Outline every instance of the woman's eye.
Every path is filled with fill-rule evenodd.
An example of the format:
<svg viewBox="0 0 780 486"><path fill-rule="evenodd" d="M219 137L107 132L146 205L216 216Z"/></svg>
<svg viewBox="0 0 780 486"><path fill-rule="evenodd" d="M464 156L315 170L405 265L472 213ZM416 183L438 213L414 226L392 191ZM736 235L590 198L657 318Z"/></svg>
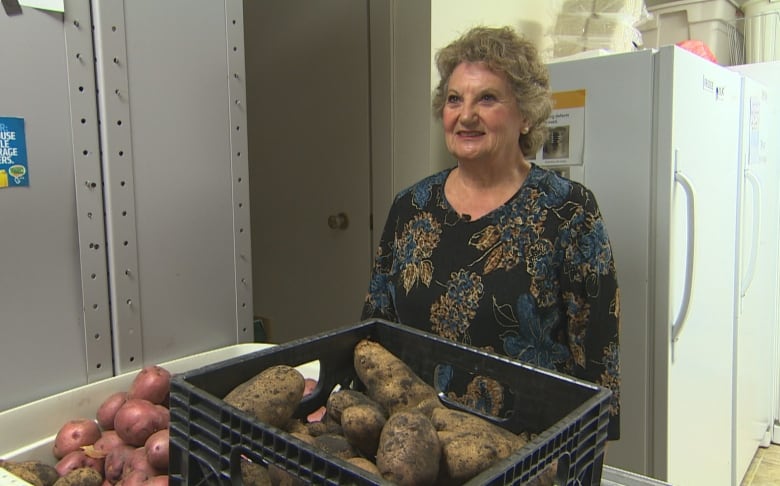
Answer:
<svg viewBox="0 0 780 486"><path fill-rule="evenodd" d="M496 96L492 94L484 94L481 98L482 101L491 102L493 102L497 100Z"/></svg>
<svg viewBox="0 0 780 486"><path fill-rule="evenodd" d="M459 97L456 95L448 95L446 99L447 103L452 104L457 103L460 101L460 97Z"/></svg>

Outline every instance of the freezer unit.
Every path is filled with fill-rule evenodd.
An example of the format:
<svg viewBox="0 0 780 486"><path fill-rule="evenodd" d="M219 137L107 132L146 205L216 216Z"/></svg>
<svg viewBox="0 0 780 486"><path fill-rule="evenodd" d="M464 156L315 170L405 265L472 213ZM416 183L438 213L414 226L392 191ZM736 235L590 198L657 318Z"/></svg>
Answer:
<svg viewBox="0 0 780 486"><path fill-rule="evenodd" d="M659 49L552 63L550 69L553 92L585 90L582 157L555 161L553 167L590 187L598 200L613 247L621 290L621 359L622 385L621 440L608 446L606 464L683 485L732 483L732 379L734 368L734 322L736 299L736 241L738 204L740 76L672 45ZM536 162L545 165L543 156Z"/></svg>

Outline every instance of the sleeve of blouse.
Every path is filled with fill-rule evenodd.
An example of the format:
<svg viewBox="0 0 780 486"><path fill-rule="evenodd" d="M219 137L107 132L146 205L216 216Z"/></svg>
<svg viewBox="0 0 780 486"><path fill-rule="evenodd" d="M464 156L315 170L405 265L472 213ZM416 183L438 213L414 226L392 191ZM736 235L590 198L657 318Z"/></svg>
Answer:
<svg viewBox="0 0 780 486"><path fill-rule="evenodd" d="M604 386L613 392L610 403L610 420L608 434L610 440L618 440L620 433L620 378L619 355L620 296L612 250L604 222L593 194L583 187L579 186L583 198L581 210L575 219L571 233L572 239L566 250L561 286L566 313L569 344L573 360L573 376Z"/></svg>
<svg viewBox="0 0 780 486"><path fill-rule="evenodd" d="M397 318L395 310L394 296L392 280L393 256L395 233L394 216L398 202L397 198L391 208L378 246L375 254L370 276L368 291L365 298L361 315L361 319L379 318L395 322Z"/></svg>

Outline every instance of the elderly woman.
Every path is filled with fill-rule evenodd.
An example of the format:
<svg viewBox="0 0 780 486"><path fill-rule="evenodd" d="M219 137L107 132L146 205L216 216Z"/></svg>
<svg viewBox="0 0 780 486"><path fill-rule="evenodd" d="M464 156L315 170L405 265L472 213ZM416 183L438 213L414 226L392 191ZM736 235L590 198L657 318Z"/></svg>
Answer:
<svg viewBox="0 0 780 486"><path fill-rule="evenodd" d="M456 166L428 177L399 193L393 202L376 256L362 318L381 318L410 325L456 341L495 352L538 366L553 369L612 389L609 439L619 438L619 386L618 339L620 308L615 266L605 226L593 194L582 185L527 161L547 138L545 123L551 112L548 74L534 46L508 28L474 28L437 53L436 62L441 78L432 103L435 114L442 120L447 148L457 161ZM481 376L462 377L447 367L439 372L437 385L457 400L498 416L505 405L501 385Z"/></svg>

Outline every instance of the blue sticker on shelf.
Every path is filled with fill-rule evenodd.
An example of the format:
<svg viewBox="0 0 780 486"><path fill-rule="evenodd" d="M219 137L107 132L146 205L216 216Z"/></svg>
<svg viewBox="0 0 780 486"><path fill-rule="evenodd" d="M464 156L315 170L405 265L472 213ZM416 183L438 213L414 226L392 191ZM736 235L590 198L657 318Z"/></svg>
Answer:
<svg viewBox="0 0 780 486"><path fill-rule="evenodd" d="M24 119L12 117L0 117L0 188L29 186L28 167L25 136L24 125Z"/></svg>

